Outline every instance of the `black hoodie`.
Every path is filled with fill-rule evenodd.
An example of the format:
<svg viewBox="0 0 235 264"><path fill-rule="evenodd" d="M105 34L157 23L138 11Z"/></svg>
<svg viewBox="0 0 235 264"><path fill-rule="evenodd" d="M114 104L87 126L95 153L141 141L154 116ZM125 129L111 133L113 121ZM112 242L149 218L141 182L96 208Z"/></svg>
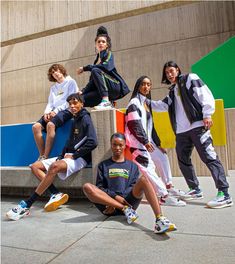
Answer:
<svg viewBox="0 0 235 264"><path fill-rule="evenodd" d="M74 117L73 123L71 129L70 135L65 145L61 154L58 158L59 159L63 159L66 152L67 153L73 153L73 158L76 159L80 157L81 157L88 163L92 162L91 161L91 151L96 148L98 142L97 141L97 137L89 112L84 108L82 108L80 112L75 116ZM80 142L85 136L87 138L86 139L82 145L76 150L75 151L74 146Z"/></svg>

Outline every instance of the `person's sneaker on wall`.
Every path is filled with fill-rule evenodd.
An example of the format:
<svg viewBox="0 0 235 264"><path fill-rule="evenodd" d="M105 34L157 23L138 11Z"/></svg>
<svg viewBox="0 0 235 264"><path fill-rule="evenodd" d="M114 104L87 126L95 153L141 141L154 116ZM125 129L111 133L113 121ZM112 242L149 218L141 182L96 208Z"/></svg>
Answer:
<svg viewBox="0 0 235 264"><path fill-rule="evenodd" d="M226 197L222 191L219 191L217 194L217 195L214 199L210 201L206 204L208 206L206 207L218 209L232 206L233 204L232 198L229 195L227 196Z"/></svg>
<svg viewBox="0 0 235 264"><path fill-rule="evenodd" d="M113 109L113 107L111 103L112 102L106 101L102 101L99 105L95 106L94 106L93 110L108 110Z"/></svg>
<svg viewBox="0 0 235 264"><path fill-rule="evenodd" d="M42 161L47 159L48 158L44 155L42 155L38 157L37 161Z"/></svg>

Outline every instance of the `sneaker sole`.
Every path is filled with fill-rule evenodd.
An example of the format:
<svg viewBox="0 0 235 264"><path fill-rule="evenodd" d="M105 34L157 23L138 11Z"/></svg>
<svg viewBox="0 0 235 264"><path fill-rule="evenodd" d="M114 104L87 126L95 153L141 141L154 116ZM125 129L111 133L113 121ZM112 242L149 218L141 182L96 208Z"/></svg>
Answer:
<svg viewBox="0 0 235 264"><path fill-rule="evenodd" d="M206 207L213 209L220 209L228 207L231 207L233 204L233 202L227 204L216 206L209 206L207 203Z"/></svg>
<svg viewBox="0 0 235 264"><path fill-rule="evenodd" d="M134 222L138 219L138 215L136 218L132 218L130 223L130 221L126 221L129 223L127 224L132 224Z"/></svg>
<svg viewBox="0 0 235 264"><path fill-rule="evenodd" d="M185 204L167 204L161 203L162 206L168 206L181 207L185 207L186 206L186 202Z"/></svg>
<svg viewBox="0 0 235 264"><path fill-rule="evenodd" d="M48 212L54 211L57 210L58 207L64 204L68 201L69 197L67 194L64 194L61 199L52 203L47 206L44 207L44 210Z"/></svg>
<svg viewBox="0 0 235 264"><path fill-rule="evenodd" d="M175 230L177 230L176 226L172 224L173 225L171 225L168 227L167 227L159 232L159 231L154 230L154 233L157 234L163 234L167 232L177 231Z"/></svg>
<svg viewBox="0 0 235 264"><path fill-rule="evenodd" d="M194 200L199 200L205 198L202 196L200 197L188 197L190 198L181 197L181 199L185 201Z"/></svg>

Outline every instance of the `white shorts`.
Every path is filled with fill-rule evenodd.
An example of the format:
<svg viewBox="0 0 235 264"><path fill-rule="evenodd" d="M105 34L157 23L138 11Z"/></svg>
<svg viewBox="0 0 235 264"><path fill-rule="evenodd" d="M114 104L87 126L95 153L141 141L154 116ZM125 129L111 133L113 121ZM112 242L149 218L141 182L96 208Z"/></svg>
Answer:
<svg viewBox="0 0 235 264"><path fill-rule="evenodd" d="M80 157L75 160L67 158L61 159L66 162L67 166L67 170L66 172L62 172L58 173L58 177L62 180L64 180L74 173L77 172L83 168L87 165L87 163L84 159ZM53 157L42 161L43 164L46 170L48 171L49 168L52 163L56 161L57 157Z"/></svg>

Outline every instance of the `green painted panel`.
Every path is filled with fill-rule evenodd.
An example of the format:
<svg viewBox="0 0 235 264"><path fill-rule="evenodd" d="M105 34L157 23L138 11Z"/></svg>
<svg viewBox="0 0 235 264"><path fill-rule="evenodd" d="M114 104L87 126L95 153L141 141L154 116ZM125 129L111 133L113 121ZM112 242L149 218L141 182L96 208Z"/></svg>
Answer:
<svg viewBox="0 0 235 264"><path fill-rule="evenodd" d="M198 74L201 79L205 82L212 92L216 100L217 99L223 99L225 108L235 108L235 36L234 36L211 52L194 64L193 64L191 68L194 73Z"/></svg>

